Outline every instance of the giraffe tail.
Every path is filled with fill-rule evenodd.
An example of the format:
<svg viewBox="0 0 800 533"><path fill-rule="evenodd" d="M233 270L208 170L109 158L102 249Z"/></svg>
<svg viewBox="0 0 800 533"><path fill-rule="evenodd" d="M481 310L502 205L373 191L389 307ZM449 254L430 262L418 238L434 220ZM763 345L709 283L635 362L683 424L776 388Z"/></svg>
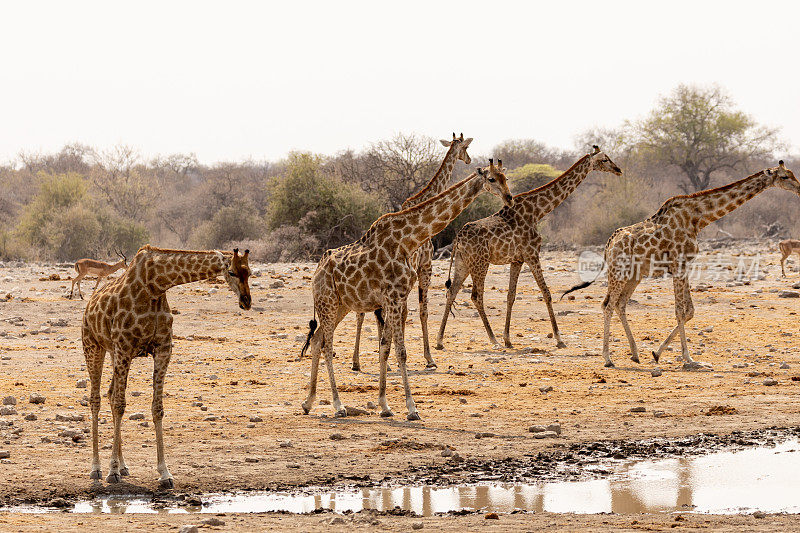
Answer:
<svg viewBox="0 0 800 533"><path fill-rule="evenodd" d="M318 324L316 320L312 319L309 323L309 328L310 330L307 336L307 338L301 350L301 356L304 356L306 352L310 345L311 341L313 337Z"/></svg>
<svg viewBox="0 0 800 533"><path fill-rule="evenodd" d="M605 261L603 266L595 277L595 278L590 281L586 281L572 287L561 294L559 301L561 301L565 295L574 291L580 290L589 286L595 282L602 274L605 270Z"/></svg>
<svg viewBox="0 0 800 533"><path fill-rule="evenodd" d="M453 263L455 257L457 241L457 235L452 244L451 255L449 267L448 272L448 278L445 283L445 288L450 289L452 283L451 278L451 274Z"/></svg>

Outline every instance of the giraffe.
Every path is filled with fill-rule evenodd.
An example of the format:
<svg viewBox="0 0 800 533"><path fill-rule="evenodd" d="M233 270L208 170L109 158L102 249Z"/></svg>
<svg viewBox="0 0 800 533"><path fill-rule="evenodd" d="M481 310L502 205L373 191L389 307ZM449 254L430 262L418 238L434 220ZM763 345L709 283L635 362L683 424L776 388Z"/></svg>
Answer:
<svg viewBox="0 0 800 533"><path fill-rule="evenodd" d="M308 414L315 399L320 354L324 353L336 416L347 416L338 395L332 363L333 355L333 336L336 326L350 311L369 312L380 310L378 317L382 322L380 348L379 402L382 416L393 416L386 399L387 361L391 343L395 342L395 353L404 385L408 421L420 419L410 391L406 366L406 350L404 342L404 332L407 313L407 297L415 281L416 274L410 262L411 257L417 248L443 229L484 190L501 197L508 206L513 202L502 167L496 167L490 158L489 168L481 168L435 197L408 209L384 215L375 221L357 242L324 253L312 279L315 317L309 323L310 330L301 355L310 347L312 352L311 373L308 395L302 405L304 413ZM319 330L315 319L319 316Z"/></svg>
<svg viewBox="0 0 800 533"><path fill-rule="evenodd" d="M414 206L441 193L447 188L455 165L459 159L468 165L472 162L467 150L473 138L464 139L463 133L457 138L454 132L452 141L440 140L441 144L449 148L439 168L427 185L404 202L401 206L401 210ZM426 361L426 369L433 369L438 368L431 355L428 333L428 291L432 273L433 245L429 239L423 243L414 253L411 259L411 264L416 271L418 282L419 310L422 332L424 356ZM359 350L361 332L365 313L358 313L352 369L356 371L360 371ZM380 338L381 323L378 319L378 337Z"/></svg>
<svg viewBox="0 0 800 533"><path fill-rule="evenodd" d="M127 378L134 357L151 355L154 360L152 414L156 437L157 465L160 487L173 489L173 479L167 467L164 452L162 425L163 413L162 395L164 378L171 355L173 318L166 297L166 291L173 286L216 277L221 274L238 298L240 309L250 309L248 249L240 256L238 252L170 250L145 245L139 250L124 274L94 293L87 304L82 323L82 340L91 386L92 443L93 451L90 479L100 480L102 475L99 458L98 423L101 377L106 352L110 352L113 372L108 393L113 418L114 438L107 482L116 483L129 473L122 455L121 425L126 403L125 398Z"/></svg>
<svg viewBox="0 0 800 533"><path fill-rule="evenodd" d="M447 299L437 339L436 349L443 349L443 339L449 312L457 295L467 277L472 276L473 285L471 298L482 320L490 341L494 346L498 344L485 312L483 301L485 278L490 264L502 265L510 263L510 274L504 335L505 346L511 348L510 327L512 307L515 300L517 283L523 264L528 264L542 294L550 319L554 337L559 348L567 346L561 339L552 305L552 298L543 276L539 255L542 239L537 227L542 219L564 201L593 170L622 175L619 167L595 145L592 152L582 157L565 172L545 185L514 196L514 207L505 207L491 216L465 224L455 237L451 259L452 281L447 279Z"/></svg>
<svg viewBox="0 0 800 533"><path fill-rule="evenodd" d="M679 333L685 370L697 369L702 364L693 360L689 354L684 325L694 317L694 307L691 299L688 277L688 266L698 253L697 235L704 227L729 213L767 188L777 187L800 195L800 183L781 160L777 167L768 168L740 180L721 187L673 197L665 201L656 213L642 222L615 230L606 244L604 258L608 273L608 290L601 307L604 317L604 331L603 352L606 367L614 368L609 352L610 321L616 309L630 345L632 361L639 363L638 349L626 317L626 306L633 292L643 278L655 271L672 274L677 324L657 350L651 352L656 363L662 352ZM591 285L593 280L575 286L563 294Z"/></svg>

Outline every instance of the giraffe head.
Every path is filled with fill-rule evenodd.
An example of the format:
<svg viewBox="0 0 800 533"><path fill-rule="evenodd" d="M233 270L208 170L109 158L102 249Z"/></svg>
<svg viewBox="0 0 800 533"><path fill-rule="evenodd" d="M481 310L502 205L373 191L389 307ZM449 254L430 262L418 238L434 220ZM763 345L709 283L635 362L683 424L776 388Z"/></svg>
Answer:
<svg viewBox="0 0 800 533"><path fill-rule="evenodd" d="M224 274L225 279L232 290L239 298L239 307L248 311L251 307L251 298L248 279L250 275L249 262L248 263L249 250L245 250L244 254L240 256L238 253L238 247L233 252L233 257L229 268L225 269Z"/></svg>
<svg viewBox="0 0 800 533"><path fill-rule="evenodd" d="M618 176L622 175L622 171L605 153L601 151L597 145L593 145L593 151L589 154L590 160L590 169L604 172L608 172Z"/></svg>
<svg viewBox="0 0 800 533"><path fill-rule="evenodd" d="M467 152L467 148L474 138L464 138L463 134L462 132L458 138L453 131L453 141L441 140L440 141L444 147L453 147L456 151L456 158L468 165L471 163L471 158Z"/></svg>
<svg viewBox="0 0 800 533"><path fill-rule="evenodd" d="M799 195L800 197L800 183L795 176L793 172L785 167L783 160L780 159L778 167L769 168L764 171L765 174L773 179L773 184L776 186Z"/></svg>
<svg viewBox="0 0 800 533"><path fill-rule="evenodd" d="M504 204L512 208L514 200L509 190L506 177L504 173L505 169L502 165L502 161L498 159L498 165L495 166L492 158L489 158L489 167L477 169L478 174L482 176L484 180L484 189L492 194L501 198Z"/></svg>

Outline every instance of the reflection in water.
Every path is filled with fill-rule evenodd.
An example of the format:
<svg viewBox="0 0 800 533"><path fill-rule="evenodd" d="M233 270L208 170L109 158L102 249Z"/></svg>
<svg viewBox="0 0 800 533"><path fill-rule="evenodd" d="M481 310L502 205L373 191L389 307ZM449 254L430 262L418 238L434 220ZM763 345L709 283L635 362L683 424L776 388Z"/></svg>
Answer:
<svg viewBox="0 0 800 533"><path fill-rule="evenodd" d="M323 491L312 494L270 493L252 493L237 495L207 495L202 508L188 508L189 512L195 511L217 513L284 511L306 514L316 509L330 509L340 512L366 509L389 510L397 507L427 516L437 513L462 510L483 510L504 513L516 510L585 513L613 512L620 513L664 512L689 509L704 513L730 513L759 511L800 513L800 441L792 440L771 448L763 447L684 458L619 463L613 475L603 479L522 484L466 485L446 487L414 486ZM172 507L157 509L147 500L115 497L76 504L74 512L91 513L126 513L187 512L187 509Z"/></svg>

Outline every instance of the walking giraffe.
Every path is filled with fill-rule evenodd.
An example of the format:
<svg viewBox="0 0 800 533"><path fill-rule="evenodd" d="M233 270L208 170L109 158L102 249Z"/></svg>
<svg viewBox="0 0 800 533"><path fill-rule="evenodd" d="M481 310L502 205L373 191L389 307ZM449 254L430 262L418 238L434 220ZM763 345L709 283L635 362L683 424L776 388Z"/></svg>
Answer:
<svg viewBox="0 0 800 533"><path fill-rule="evenodd" d="M632 361L639 363L638 349L626 317L626 305L642 278L649 275L653 266L660 267L673 277L677 325L653 354L654 360L658 362L660 355L678 333L681 340L681 351L685 369L697 368L700 364L692 359L688 351L684 326L694 315L688 278L688 266L698 253L697 235L706 226L724 216L769 187L777 187L800 195L800 183L781 160L777 167L768 168L728 185L691 194L675 196L665 201L656 213L642 222L615 230L606 244L604 258L608 273L608 290L602 305L604 320L603 354L606 367L614 367L609 351L610 322L615 309L625 330L630 347ZM574 286L563 294L588 286L595 280Z"/></svg>
<svg viewBox="0 0 800 533"><path fill-rule="evenodd" d="M447 146L448 150L440 167L426 186L408 199L401 205L401 210L412 207L441 193L447 188L456 163L459 159L468 165L472 162L467 150L473 138L464 139L463 133L457 138L454 132L452 141L441 140L442 145ZM410 263L416 271L417 275L419 302L419 311L422 333L424 355L427 369L433 369L438 368L431 355L428 333L428 292L432 273L433 245L429 239L423 243L414 253ZM364 317L364 313L358 313L352 370L360 371L359 351L361 334ZM378 338L380 338L381 323L377 320Z"/></svg>
<svg viewBox="0 0 800 533"><path fill-rule="evenodd" d="M102 479L99 457L98 417L100 406L100 389L103 364L106 352L110 352L113 371L108 394L111 405L114 429L114 438L107 482L116 483L129 473L121 452L121 424L126 404L125 395L128 374L134 357L152 355L154 360L152 413L156 436L157 468L160 475L159 480L161 488L173 488L173 479L167 467L164 452L162 422L164 412L162 398L164 378L171 355L172 337L172 316L165 293L171 287L200 280L214 278L221 274L238 298L240 309L250 309L248 250L241 257L236 248L233 253L216 251L190 251L161 249L145 245L139 250L124 274L92 295L84 312L82 328L82 341L91 385L92 445L93 449L91 479Z"/></svg>
<svg viewBox="0 0 800 533"><path fill-rule="evenodd" d="M513 304L515 300L517 283L523 264L528 264L541 292L549 314L554 337L559 348L567 346L561 339L552 305L552 298L543 275L539 257L542 238L537 226L543 218L561 204L593 170L621 175L621 170L595 145L592 153L583 156L564 173L543 186L514 196L514 207L505 207L493 215L464 225L454 240L451 259L452 281L448 279L447 299L437 339L436 349L443 349L443 339L449 313L460 288L468 276L473 276L472 300L482 320L492 345L498 345L485 312L483 301L485 278L490 264L501 265L511 263L504 335L505 347L512 347L510 336L510 324Z"/></svg>
<svg viewBox="0 0 800 533"><path fill-rule="evenodd" d="M310 331L302 353L310 346L312 351L311 374L308 395L302 406L305 413L309 412L315 399L320 352L324 353L336 416L347 416L338 395L332 363L333 355L333 334L338 324L350 311L363 312L381 311L378 316L384 322L381 332L379 362L380 366L379 401L382 416L392 416L386 397L387 361L391 343L395 342L395 352L403 381L409 421L420 419L411 395L406 366L406 350L404 342L404 332L407 315L407 298L417 275L410 262L413 253L421 245L443 229L484 190L501 197L506 205L512 205L513 198L508 189L506 178L501 167L495 167L491 159L488 169L480 169L435 197L408 209L385 215L376 220L360 239L354 243L326 252L321 259L312 280L315 316L319 318L319 330L316 318L309 322Z"/></svg>

